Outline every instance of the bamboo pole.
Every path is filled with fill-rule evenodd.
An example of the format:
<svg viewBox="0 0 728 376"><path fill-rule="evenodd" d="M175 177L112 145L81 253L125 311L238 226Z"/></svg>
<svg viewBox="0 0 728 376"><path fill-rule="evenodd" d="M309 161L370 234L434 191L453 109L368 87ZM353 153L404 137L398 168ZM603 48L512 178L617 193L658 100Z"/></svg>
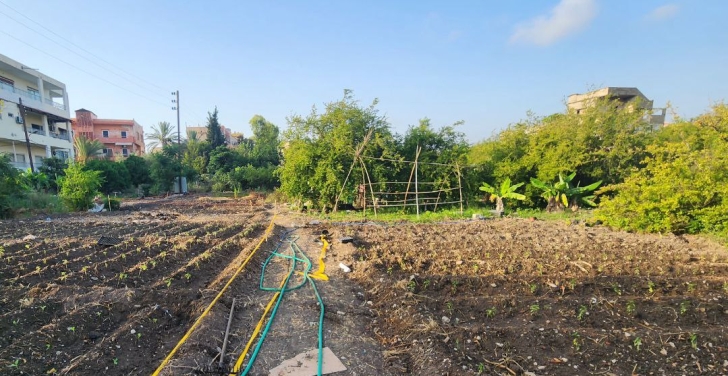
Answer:
<svg viewBox="0 0 728 376"><path fill-rule="evenodd" d="M371 180L365 165L362 158L359 158L363 170L366 174L368 182L369 182L369 186L372 197L374 209L374 213L375 219L377 216L377 204L374 202L375 198Z"/></svg>
<svg viewBox="0 0 728 376"><path fill-rule="evenodd" d="M414 166L415 164L415 186L416 210L418 220L420 218L419 209L419 201L418 180L418 160L421 150L421 148L418 144L417 148Z"/></svg>
<svg viewBox="0 0 728 376"><path fill-rule="evenodd" d="M460 199L460 211L461 217L463 214L463 205L462 188L461 173L460 168L458 163L456 163L456 169L458 177L458 184Z"/></svg>

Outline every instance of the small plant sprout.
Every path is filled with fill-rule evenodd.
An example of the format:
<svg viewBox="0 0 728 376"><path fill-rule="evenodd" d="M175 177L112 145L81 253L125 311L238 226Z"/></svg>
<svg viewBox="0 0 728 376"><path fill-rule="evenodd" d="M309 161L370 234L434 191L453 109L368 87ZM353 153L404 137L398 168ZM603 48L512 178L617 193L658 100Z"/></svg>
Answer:
<svg viewBox="0 0 728 376"><path fill-rule="evenodd" d="M43 305L38 308L40 308L42 312L44 312L46 307L47 306Z"/></svg>
<svg viewBox="0 0 728 376"><path fill-rule="evenodd" d="M536 315L540 310L540 306L537 304L532 304L531 306L530 304L529 310L531 314L532 315Z"/></svg>
<svg viewBox="0 0 728 376"><path fill-rule="evenodd" d="M168 278L165 282L167 288L169 288L171 285L172 281L171 277L169 280Z"/></svg>
<svg viewBox="0 0 728 376"><path fill-rule="evenodd" d="M429 279L425 279L427 280L423 281L423 285L422 283L423 289L427 289L429 286L431 282Z"/></svg>
<svg viewBox="0 0 728 376"><path fill-rule="evenodd" d="M578 310L577 314L577 318L580 322L581 321L585 318L583 317L588 314L587 308L585 305L581 305Z"/></svg>
<svg viewBox="0 0 728 376"><path fill-rule="evenodd" d="M20 359L18 358L16 358L14 362L7 366L10 368L17 368L19 367Z"/></svg>
<svg viewBox="0 0 728 376"><path fill-rule="evenodd" d="M447 302L446 305L447 309L450 314L451 315L452 315L454 310L453 307L453 303L451 302Z"/></svg>
<svg viewBox="0 0 728 376"><path fill-rule="evenodd" d="M66 272L65 271L61 273L60 281L61 279L61 281L65 281L66 280L68 276Z"/></svg>
<svg viewBox="0 0 728 376"><path fill-rule="evenodd" d="M453 292L455 292L457 291L457 287L459 283L457 280L452 280L451 283L451 288Z"/></svg>
<svg viewBox="0 0 728 376"><path fill-rule="evenodd" d="M142 333L138 332L137 332L136 335L138 341L141 337L142 335Z"/></svg>
<svg viewBox="0 0 728 376"><path fill-rule="evenodd" d="M728 293L728 281L724 282L723 283L722 288L725 293Z"/></svg>
<svg viewBox="0 0 728 376"><path fill-rule="evenodd" d="M118 365L118 358L114 358L113 360L113 364L116 365Z"/></svg>
<svg viewBox="0 0 728 376"><path fill-rule="evenodd" d="M67 327L67 330L73 332L75 334L76 327L74 326L70 326L72 327Z"/></svg>
<svg viewBox="0 0 728 376"><path fill-rule="evenodd" d="M698 349L697 334L695 333L691 333L689 337L690 342L693 349L696 350Z"/></svg>
<svg viewBox="0 0 728 376"><path fill-rule="evenodd" d="M573 338L572 341L572 346L576 352L579 352L581 349L582 345L582 341L578 332L571 333Z"/></svg>
<svg viewBox="0 0 728 376"><path fill-rule="evenodd" d="M493 318L497 312L495 307L490 307L492 308L486 309L485 314L486 312L486 317L491 318Z"/></svg>
<svg viewBox="0 0 728 376"><path fill-rule="evenodd" d="M119 275L119 280L123 280L127 278L128 277L126 273L122 272L120 272Z"/></svg>
<svg viewBox="0 0 728 376"><path fill-rule="evenodd" d="M407 286L407 290L413 292L415 291L417 285L416 281L412 280L408 282Z"/></svg>
<svg viewBox="0 0 728 376"><path fill-rule="evenodd" d="M187 281L189 281L192 276L189 272L187 274L186 272L184 276Z"/></svg>
<svg viewBox="0 0 728 376"><path fill-rule="evenodd" d="M35 271L39 273L40 273L41 269L41 268L40 266L36 266Z"/></svg>
<svg viewBox="0 0 728 376"><path fill-rule="evenodd" d="M484 372L485 368L484 364L483 363L479 363L477 366L478 372L478 374L482 374Z"/></svg>
<svg viewBox="0 0 728 376"><path fill-rule="evenodd" d="M633 345L636 350L637 351L639 352L642 345L642 341L640 337L636 337L633 342Z"/></svg>
<svg viewBox="0 0 728 376"><path fill-rule="evenodd" d="M694 292L696 286L695 284L690 282L686 282L686 284L687 292L690 293Z"/></svg>
<svg viewBox="0 0 728 376"><path fill-rule="evenodd" d="M536 293L538 289L538 285L535 283L530 283L529 285L529 289L532 294L534 294Z"/></svg>
<svg viewBox="0 0 728 376"><path fill-rule="evenodd" d="M689 301L685 300L687 301L682 301L680 304L680 313L681 315L685 315L689 310L690 306L690 301Z"/></svg>
<svg viewBox="0 0 728 376"><path fill-rule="evenodd" d="M88 266L83 266L81 270L81 272L85 275L87 274L88 270Z"/></svg>
<svg viewBox="0 0 728 376"><path fill-rule="evenodd" d="M632 300L627 301L626 310L629 315L633 315L635 312L636 309L635 302Z"/></svg>
<svg viewBox="0 0 728 376"><path fill-rule="evenodd" d="M649 294L653 294L654 293L654 289L655 285L654 282L650 281L648 281L647 285Z"/></svg>
<svg viewBox="0 0 728 376"><path fill-rule="evenodd" d="M20 321L20 319L14 319L13 321L12 319L12 324L14 325L18 325Z"/></svg>
<svg viewBox="0 0 728 376"><path fill-rule="evenodd" d="M614 283L611 285L613 292L620 296L622 295L622 291L619 285L615 283Z"/></svg>

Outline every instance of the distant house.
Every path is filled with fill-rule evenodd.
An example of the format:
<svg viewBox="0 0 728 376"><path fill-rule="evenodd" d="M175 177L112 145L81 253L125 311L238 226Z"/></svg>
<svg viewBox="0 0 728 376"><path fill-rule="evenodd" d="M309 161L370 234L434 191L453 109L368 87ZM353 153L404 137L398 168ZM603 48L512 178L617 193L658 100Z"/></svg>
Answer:
<svg viewBox="0 0 728 376"><path fill-rule="evenodd" d="M568 97L567 108L574 111L579 114L585 109L594 105L598 99L609 98L609 100L619 102L622 107L633 108L637 105L637 108L647 110L649 123L656 126L663 126L665 122L666 108L653 108L653 100L649 100L641 91L633 87L606 87L597 90L582 94L573 94Z"/></svg>
<svg viewBox="0 0 728 376"><path fill-rule="evenodd" d="M187 137L189 138L191 133L194 132L196 133L197 140L202 141L207 141L207 126L188 127L190 126L186 127ZM222 125L220 125L221 130L224 136L225 142L227 146L233 146L237 145L237 140L232 135L231 130Z"/></svg>
<svg viewBox="0 0 728 376"><path fill-rule="evenodd" d="M82 108L75 111L77 117L72 120L76 138L82 135L89 139L97 140L104 144L103 155L111 159L118 160L133 155L141 156L145 154L144 133L143 127L134 120L100 119L91 111Z"/></svg>
<svg viewBox="0 0 728 376"><path fill-rule="evenodd" d="M29 169L32 161L36 170L41 166L43 158L56 157L65 160L74 158L71 122L65 83L47 76L8 57L0 54L0 154L10 155L11 164L18 169ZM27 143L23 127L24 120L28 134ZM21 99L25 112L21 111L20 104Z"/></svg>

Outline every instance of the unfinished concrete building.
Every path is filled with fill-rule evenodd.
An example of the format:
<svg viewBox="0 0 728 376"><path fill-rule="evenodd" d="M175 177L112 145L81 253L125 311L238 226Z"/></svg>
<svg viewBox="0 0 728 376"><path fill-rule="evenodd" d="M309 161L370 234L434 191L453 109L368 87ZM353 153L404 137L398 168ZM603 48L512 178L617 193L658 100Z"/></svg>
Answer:
<svg viewBox="0 0 728 376"><path fill-rule="evenodd" d="M587 108L593 106L599 100L605 98L609 98L610 100L619 102L620 106L632 109L637 108L647 110L647 119L648 123L654 126L663 126L665 122L666 108L653 108L653 100L648 99L641 91L633 87L606 87L597 90L582 94L573 94L568 97L567 108L574 111L578 114Z"/></svg>

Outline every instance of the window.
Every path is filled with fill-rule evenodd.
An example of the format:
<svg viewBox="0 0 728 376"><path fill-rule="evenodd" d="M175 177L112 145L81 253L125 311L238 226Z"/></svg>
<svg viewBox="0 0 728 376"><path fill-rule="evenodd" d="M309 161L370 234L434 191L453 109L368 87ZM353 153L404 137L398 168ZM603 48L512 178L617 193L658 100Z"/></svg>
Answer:
<svg viewBox="0 0 728 376"><path fill-rule="evenodd" d="M103 154L110 157L111 156L113 156L113 151L114 150L105 148L103 149L102 150Z"/></svg>
<svg viewBox="0 0 728 376"><path fill-rule="evenodd" d="M14 86L14 81L5 77L1 76L0 77L0 83L11 86Z"/></svg>
<svg viewBox="0 0 728 376"><path fill-rule="evenodd" d="M127 132L125 131L121 131L121 138L127 138Z"/></svg>
<svg viewBox="0 0 728 376"><path fill-rule="evenodd" d="M23 154L14 154L14 158L12 154L11 157L11 161L14 162L24 163L25 161L25 155Z"/></svg>
<svg viewBox="0 0 728 376"><path fill-rule="evenodd" d="M122 155L126 157L127 156L129 155L129 152L127 148L123 148L122 151Z"/></svg>
<svg viewBox="0 0 728 376"><path fill-rule="evenodd" d="M34 134L38 134L45 135L45 133L43 127L43 126L36 124L32 124L31 127L31 133Z"/></svg>
<svg viewBox="0 0 728 376"><path fill-rule="evenodd" d="M42 164L43 160L44 157L40 156L35 156L35 163L39 165Z"/></svg>
<svg viewBox="0 0 728 376"><path fill-rule="evenodd" d="M102 133L102 137L104 138L108 138L109 136L109 131L107 130L103 130Z"/></svg>
<svg viewBox="0 0 728 376"><path fill-rule="evenodd" d="M32 98L35 98L36 100L40 100L40 96L41 98L39 91L36 89L31 87L27 87L28 92Z"/></svg>

